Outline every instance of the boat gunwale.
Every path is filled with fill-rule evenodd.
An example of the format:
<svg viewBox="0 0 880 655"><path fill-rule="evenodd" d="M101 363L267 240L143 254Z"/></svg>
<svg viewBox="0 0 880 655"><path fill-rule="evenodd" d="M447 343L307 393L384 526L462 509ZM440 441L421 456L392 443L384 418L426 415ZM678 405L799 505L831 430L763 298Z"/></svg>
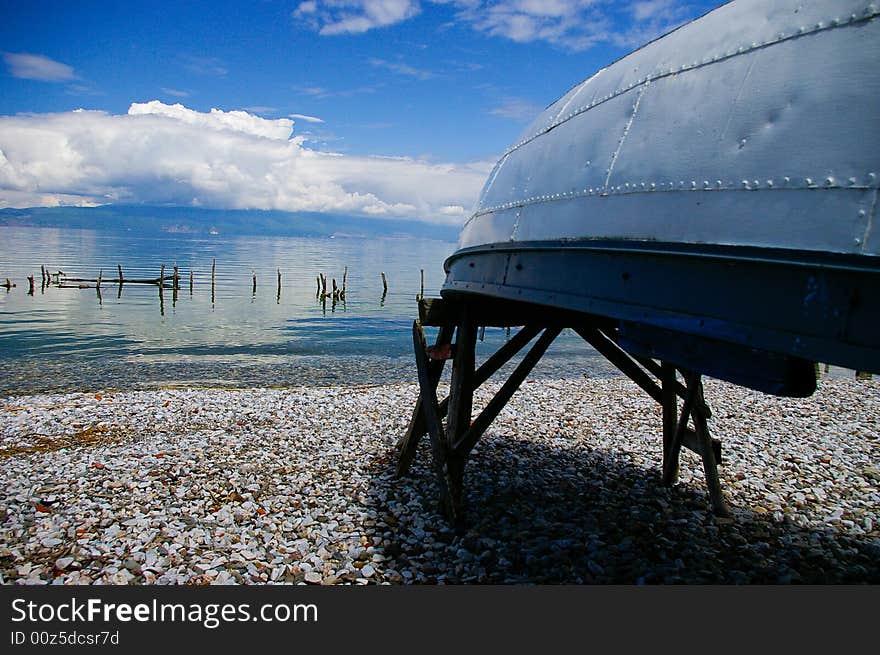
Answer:
<svg viewBox="0 0 880 655"><path fill-rule="evenodd" d="M449 272L452 263L459 258L484 252L500 253L522 251L540 252L559 251L597 251L712 259L761 264L779 265L876 274L880 275L880 255L846 253L748 245L675 242L647 240L584 237L549 240L496 242L461 248L452 253L444 262L444 271Z"/></svg>

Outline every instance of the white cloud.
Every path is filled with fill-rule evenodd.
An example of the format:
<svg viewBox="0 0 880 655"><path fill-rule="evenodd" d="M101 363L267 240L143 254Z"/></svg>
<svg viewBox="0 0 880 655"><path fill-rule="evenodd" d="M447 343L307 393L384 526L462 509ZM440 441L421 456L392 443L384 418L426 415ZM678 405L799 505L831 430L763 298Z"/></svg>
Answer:
<svg viewBox="0 0 880 655"><path fill-rule="evenodd" d="M496 116L522 122L532 120L540 114L543 109L543 107L525 99L517 97L508 97L501 100L500 104L489 111L490 115Z"/></svg>
<svg viewBox="0 0 880 655"><path fill-rule="evenodd" d="M433 72L418 69L400 61L389 61L377 58L372 58L368 61L372 66L385 69L403 76L412 77L421 80L427 80L435 77Z"/></svg>
<svg viewBox="0 0 880 655"><path fill-rule="evenodd" d="M376 92L376 87L366 86L344 89L333 90L318 86L298 86L293 89L300 94L322 100L332 98L346 98L366 94L372 94Z"/></svg>
<svg viewBox="0 0 880 655"><path fill-rule="evenodd" d="M291 119L266 120L240 111L198 112L185 107L152 102L132 105L127 115L114 115L96 111L0 116L0 206L126 202L131 203L193 205L216 208L244 208L334 212L418 219L459 224L464 216L448 208L472 206L493 162L438 164L404 158L359 157L319 152L305 147L301 137L291 137Z"/></svg>
<svg viewBox="0 0 880 655"><path fill-rule="evenodd" d="M186 55L182 55L181 60L185 68L191 72L201 75L223 78L227 75L228 70L219 58L213 57Z"/></svg>
<svg viewBox="0 0 880 655"><path fill-rule="evenodd" d="M11 74L18 78L52 82L69 81L77 78L74 69L70 66L56 61L42 55L23 53L16 53L4 52L3 57Z"/></svg>
<svg viewBox="0 0 880 655"><path fill-rule="evenodd" d="M545 42L571 51L582 51L602 43L631 47L639 45L675 27L696 14L694 8L681 0L642 0L632 3L624 3L614 0L430 0L430 4L450 7L455 15L455 22L491 36L509 39L520 43ZM421 9L417 0L310 0L301 3L293 13L294 18L324 35L355 34L405 21L418 14Z"/></svg>
<svg viewBox="0 0 880 655"><path fill-rule="evenodd" d="M617 45L629 48L637 47L658 37L692 18L696 18L698 14L693 7L681 3L674 0L643 0L632 5L630 9L633 20L629 27L614 34L611 40Z"/></svg>
<svg viewBox="0 0 880 655"><path fill-rule="evenodd" d="M289 114L289 117L296 120L296 119L312 123L324 123L324 120L320 118L312 116L295 113L293 114Z"/></svg>
<svg viewBox="0 0 880 655"><path fill-rule="evenodd" d="M505 38L522 43L542 41L574 50L585 50L604 40L609 30L609 19L605 12L596 7L601 4L598 0L503 0L499 2L485 2L481 0L452 0L458 11L457 18L477 30L493 36Z"/></svg>
<svg viewBox="0 0 880 655"><path fill-rule="evenodd" d="M276 113L279 109L276 107L261 105L253 105L242 108L249 113L258 114L269 114Z"/></svg>
<svg viewBox="0 0 880 655"><path fill-rule="evenodd" d="M191 94L188 92L183 90L173 89L175 88L162 87L161 90L163 93L177 97L184 98L188 97Z"/></svg>
<svg viewBox="0 0 880 655"><path fill-rule="evenodd" d="M128 110L128 115L140 115L149 114L166 116L181 122L214 130L230 130L264 138L280 140L288 140L293 128L293 121L288 119L267 119L242 111L224 111L212 108L209 113L203 113L188 108L181 104L168 105L156 100L145 103L133 103Z"/></svg>
<svg viewBox="0 0 880 655"><path fill-rule="evenodd" d="M363 33L372 29L391 25L409 19L420 12L418 0L310 0L300 4L292 14L295 19L303 21L323 35L352 34Z"/></svg>

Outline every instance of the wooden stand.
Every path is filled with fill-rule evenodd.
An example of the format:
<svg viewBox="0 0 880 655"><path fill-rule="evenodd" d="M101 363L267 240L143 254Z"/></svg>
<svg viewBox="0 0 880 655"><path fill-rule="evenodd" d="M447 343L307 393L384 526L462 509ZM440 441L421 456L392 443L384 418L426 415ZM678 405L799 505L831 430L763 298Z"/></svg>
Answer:
<svg viewBox="0 0 880 655"><path fill-rule="evenodd" d="M429 434L433 456L433 465L440 493L441 511L459 531L464 527L464 470L471 451L562 330L569 326L662 406L663 412L662 473L664 484L671 485L677 481L680 451L684 447L699 454L702 458L712 508L716 515L727 518L730 513L723 499L717 468L721 460L720 441L710 438L707 421L711 414L705 402L701 374L678 368L669 362L633 357L616 344L614 324L597 317L531 308L495 306L485 302L471 304L437 299L422 299L419 304L420 318L413 323L413 340L420 392L407 430L397 443L399 454L397 473L401 476L408 472L422 436ZM473 392L539 334L537 340L485 408L472 420ZM475 369L475 348L478 326L498 326L523 325L521 329L479 367ZM447 359L453 359L449 397L438 402L437 389ZM427 346L423 326L440 327L433 347ZM678 380L679 371L685 383Z"/></svg>

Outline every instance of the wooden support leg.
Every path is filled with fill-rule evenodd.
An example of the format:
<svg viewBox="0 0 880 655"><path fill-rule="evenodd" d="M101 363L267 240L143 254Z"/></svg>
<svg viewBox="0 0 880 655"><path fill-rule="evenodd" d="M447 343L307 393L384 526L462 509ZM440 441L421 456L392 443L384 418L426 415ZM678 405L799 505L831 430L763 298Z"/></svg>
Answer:
<svg viewBox="0 0 880 655"><path fill-rule="evenodd" d="M463 477L467 456L466 452L453 452L453 445L470 427L473 403L475 354L477 326L470 321L465 310L457 330L454 359L450 387L445 442L447 457L446 465L447 483L451 498L452 514L449 518L459 529L463 524Z"/></svg>
<svg viewBox="0 0 880 655"><path fill-rule="evenodd" d="M706 406L704 399L702 382L698 377L697 381L696 398L693 415L695 428L708 489L713 510L716 516L724 518L730 517L731 513L724 500L717 469L716 450L716 443L711 439L705 414L702 408Z"/></svg>
<svg viewBox="0 0 880 655"><path fill-rule="evenodd" d="M423 398L421 393L416 402L410 422L406 433L402 436L397 445L399 452L397 471L398 476L406 475L416 454L418 444L421 438L426 433L427 428L422 408ZM440 359L430 361L428 365L430 385L435 394L446 360ZM435 344L435 351L438 351L451 343L454 327L450 325L440 328ZM440 417L445 416L445 407L441 407L437 410Z"/></svg>
<svg viewBox="0 0 880 655"><path fill-rule="evenodd" d="M562 329L557 327L546 329L513 372L510 377L474 421L472 425L453 443L453 450L466 455L473 449L482 435L513 395L543 355L546 350Z"/></svg>
<svg viewBox="0 0 880 655"><path fill-rule="evenodd" d="M483 363L474 373L474 389L478 388L520 351L541 329L535 326L526 326ZM416 451L417 444L427 430L421 409L421 398L418 399L408 430L399 441L397 446L400 453L397 472L399 476L405 475L410 467ZM439 335L434 350L438 351L445 345L450 344L454 327L448 326L443 336ZM439 414L441 419L447 415L449 400L448 397L439 403ZM437 379L439 381L445 359L431 363L438 366Z"/></svg>
<svg viewBox="0 0 880 655"><path fill-rule="evenodd" d="M444 514L453 515L454 511L447 483L446 468L446 454L445 437L439 415L436 391L431 382L428 360L424 335L420 322L416 320L413 325L413 338L416 363L420 388L421 406L429 436L432 444L434 466L439 488L441 505Z"/></svg>
<svg viewBox="0 0 880 655"><path fill-rule="evenodd" d="M689 372L685 377L687 384L687 394L684 400L680 418L677 423L676 429L671 440L664 460L663 483L668 486L672 485L675 481L681 447L684 439L693 406L696 400L697 390L697 383L699 379L699 374Z"/></svg>
<svg viewBox="0 0 880 655"><path fill-rule="evenodd" d="M629 354L620 347L597 328L574 327L575 331L601 354L637 384L658 403L662 403L662 392L660 388Z"/></svg>
<svg viewBox="0 0 880 655"><path fill-rule="evenodd" d="M660 375L662 386L663 445L662 469L665 481L669 470L669 484L673 484L677 481L679 462L671 460L672 450L672 444L674 439L678 421L677 412L677 388L678 384L674 365L664 361L661 365Z"/></svg>
<svg viewBox="0 0 880 655"><path fill-rule="evenodd" d="M701 374L690 371L682 371L686 380L687 392L679 419L667 450L666 443L668 426L671 419L669 415L675 410L664 402L664 455L663 478L664 484L670 485L674 483L676 478L680 450L683 445L700 455L702 461L712 508L716 516L728 518L731 514L724 500L717 469L719 449L719 443L711 438L708 428ZM674 369L668 373L670 365L664 362L664 392L666 389L667 375L674 376ZM686 425L692 416L695 430L690 430ZM670 391L673 386L669 384Z"/></svg>

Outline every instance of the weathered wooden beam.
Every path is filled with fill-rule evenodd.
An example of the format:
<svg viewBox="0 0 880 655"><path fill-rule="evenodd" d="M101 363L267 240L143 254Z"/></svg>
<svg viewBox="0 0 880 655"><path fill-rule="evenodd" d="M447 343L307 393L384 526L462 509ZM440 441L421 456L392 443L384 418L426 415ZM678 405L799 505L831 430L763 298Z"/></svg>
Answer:
<svg viewBox="0 0 880 655"><path fill-rule="evenodd" d="M482 364L474 373L474 389L478 388L528 344L541 329L536 326L526 326L518 332ZM408 429L398 443L399 455L397 474L405 475L411 465L418 442L427 431L421 411L421 398L419 396ZM442 326L438 335L435 350L451 342L454 328L450 326ZM430 365L435 366L436 376L435 389L442 373L445 360L432 360ZM448 395L439 405L439 414L441 419L447 415L449 399Z"/></svg>
<svg viewBox="0 0 880 655"><path fill-rule="evenodd" d="M676 370L673 364L664 361L661 365L660 377L662 388L662 396L661 400L662 410L663 436L662 472L670 471L669 476L673 484L678 478L678 461L671 461L672 444L674 439L677 426L678 399L677 388L678 384Z"/></svg>
<svg viewBox="0 0 880 655"><path fill-rule="evenodd" d="M628 353L621 348L597 328L579 326L574 328L577 333L620 370L631 379L658 403L663 404L662 390Z"/></svg>
<svg viewBox="0 0 880 655"><path fill-rule="evenodd" d="M730 517L731 513L724 500L717 468L714 444L710 436L706 417L702 410L705 403L703 397L703 386L701 376L697 375L694 380L696 388L693 419L701 457L708 490L713 511L716 516L724 518Z"/></svg>
<svg viewBox="0 0 880 655"><path fill-rule="evenodd" d="M422 406L423 400L421 392L416 401L412 416L407 430L398 442L397 447L399 452L397 468L397 475L401 476L407 473L415 456L418 444L422 436L428 431ZM446 360L429 360L429 382L435 394ZM451 342L454 331L454 326L442 326L439 332L435 344L435 349L447 345ZM445 416L447 400L438 410L438 416L441 418Z"/></svg>
<svg viewBox="0 0 880 655"><path fill-rule="evenodd" d="M453 450L458 453L466 455L472 450L482 435L507 403L561 331L560 327L548 327L515 369L509 378L473 422L469 429L454 443Z"/></svg>
<svg viewBox="0 0 880 655"><path fill-rule="evenodd" d="M440 492L441 506L446 514L450 516L454 514L446 478L446 450L442 424L439 415L436 391L432 387L424 333L421 325L417 319L413 324L413 339L416 364L422 402L421 406L432 445L434 467Z"/></svg>
<svg viewBox="0 0 880 655"><path fill-rule="evenodd" d="M449 488L453 522L460 527L463 515L463 477L467 454L453 449L453 444L470 428L473 405L475 357L477 327L470 319L466 307L462 314L457 330L449 397L445 437L447 457L446 465L447 483Z"/></svg>
<svg viewBox="0 0 880 655"><path fill-rule="evenodd" d="M457 327L455 350L449 396L446 433L447 439L447 447L451 448L456 439L464 433L470 425L474 384L473 380L475 361L476 325L469 321L465 312L460 323Z"/></svg>
<svg viewBox="0 0 880 655"><path fill-rule="evenodd" d="M697 384L699 380L699 373L687 372L686 379L688 392L683 403L680 417L673 437L669 445L668 456L663 472L663 483L669 487L675 482L682 443L697 395Z"/></svg>
<svg viewBox="0 0 880 655"><path fill-rule="evenodd" d="M649 372L660 380L662 381L663 376L662 369L662 365L650 358L629 354L633 359L639 363ZM673 386L678 396L683 399L686 394L686 389L684 385L676 380L675 379Z"/></svg>

